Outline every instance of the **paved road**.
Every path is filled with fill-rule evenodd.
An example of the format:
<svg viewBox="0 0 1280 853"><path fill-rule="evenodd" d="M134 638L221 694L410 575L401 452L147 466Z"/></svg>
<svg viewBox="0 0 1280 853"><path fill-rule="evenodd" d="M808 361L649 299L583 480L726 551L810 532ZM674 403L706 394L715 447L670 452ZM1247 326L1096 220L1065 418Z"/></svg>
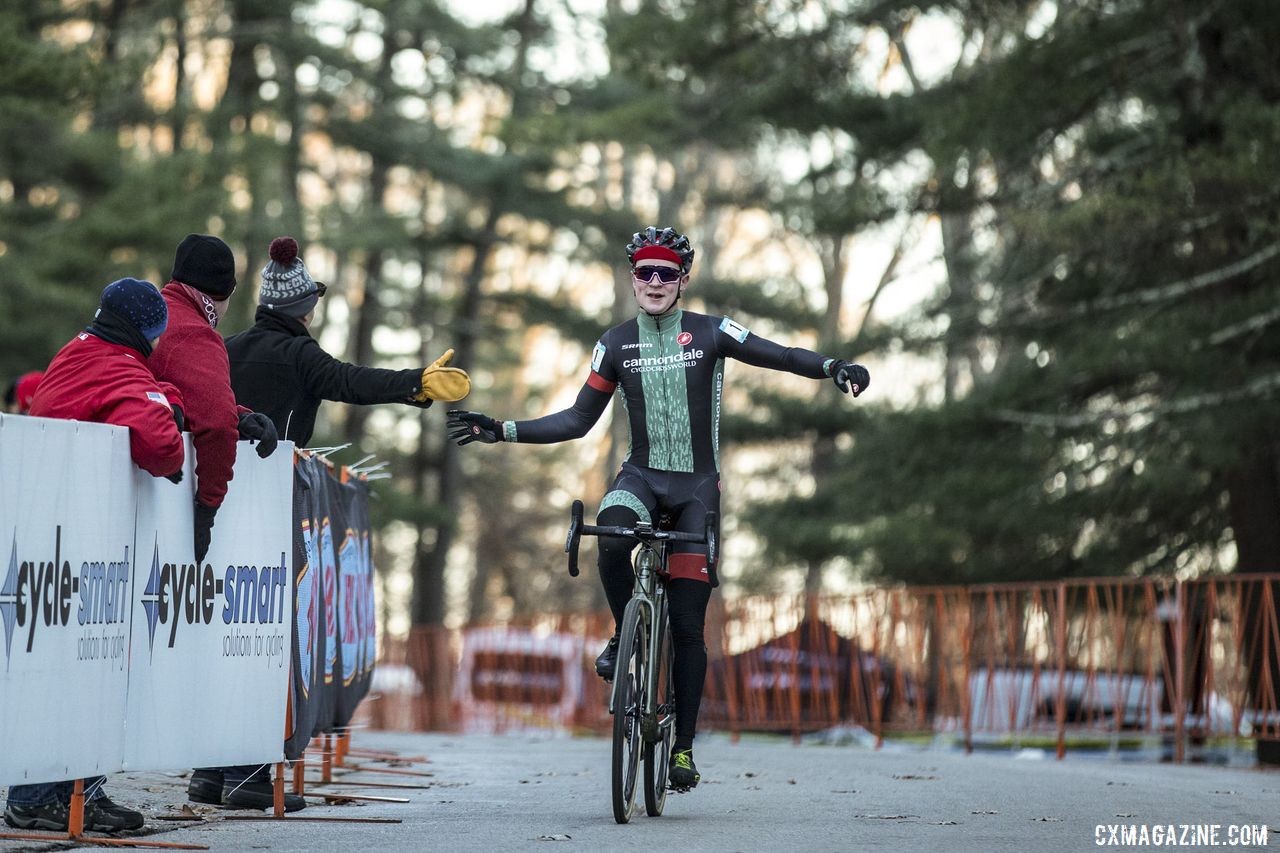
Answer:
<svg viewBox="0 0 1280 853"><path fill-rule="evenodd" d="M876 752L865 748L802 745L770 740L731 742L721 738L700 739L696 755L705 780L695 792L671 796L663 818L636 817L628 826L616 826L610 812L608 744L602 740L513 735L492 737L361 733L355 745L429 757L420 778L348 773L345 780L422 783L422 789L369 789L365 793L408 796L409 804L315 805L301 815L400 818L400 824L232 822L216 809L200 809L207 821L171 829L158 816L175 812L185 802L185 780L169 774L121 774L108 785L115 799L145 808L149 827L167 827L151 838L205 844L217 852L262 849L311 853L328 850L453 851L768 851L942 850L952 853L1094 850L1097 825L1219 824L1224 843L1230 824L1269 825L1269 847L1280 848L1280 771L1121 763L1090 759L1051 760L913 750ZM0 850L33 849L14 842L0 842Z"/></svg>

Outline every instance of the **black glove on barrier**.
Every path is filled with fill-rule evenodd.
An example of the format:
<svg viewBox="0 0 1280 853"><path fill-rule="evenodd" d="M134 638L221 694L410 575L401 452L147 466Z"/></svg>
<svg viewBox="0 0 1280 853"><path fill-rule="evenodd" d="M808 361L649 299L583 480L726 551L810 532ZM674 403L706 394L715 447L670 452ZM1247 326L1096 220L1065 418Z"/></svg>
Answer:
<svg viewBox="0 0 1280 853"><path fill-rule="evenodd" d="M505 441L501 423L481 413L461 410L449 410L447 425L449 432L449 438L454 440L461 446L477 441L488 444Z"/></svg>
<svg viewBox="0 0 1280 853"><path fill-rule="evenodd" d="M238 422L239 437L257 443L255 449L260 458L268 458L275 450L278 443L278 434L274 424L266 415L258 412L241 413Z"/></svg>
<svg viewBox="0 0 1280 853"><path fill-rule="evenodd" d="M869 372L863 366L843 360L837 360L831 365L830 376L842 392L849 393L856 397L869 386L870 380Z"/></svg>
<svg viewBox="0 0 1280 853"><path fill-rule="evenodd" d="M164 478L175 484L181 483L183 479L183 471L181 467L174 472L168 475L164 475Z"/></svg>
<svg viewBox="0 0 1280 853"><path fill-rule="evenodd" d="M194 505L194 541L196 561L198 565L203 565L205 557L210 546L211 538L211 531L218 508L204 505L197 499Z"/></svg>

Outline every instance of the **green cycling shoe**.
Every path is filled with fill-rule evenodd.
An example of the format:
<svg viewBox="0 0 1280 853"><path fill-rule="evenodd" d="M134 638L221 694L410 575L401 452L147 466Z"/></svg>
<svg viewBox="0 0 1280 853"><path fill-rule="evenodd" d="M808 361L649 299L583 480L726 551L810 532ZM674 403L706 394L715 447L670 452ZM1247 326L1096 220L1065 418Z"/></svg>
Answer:
<svg viewBox="0 0 1280 853"><path fill-rule="evenodd" d="M668 777L671 787L677 791L686 791L696 787L700 780L700 775L693 760L692 749L672 750Z"/></svg>

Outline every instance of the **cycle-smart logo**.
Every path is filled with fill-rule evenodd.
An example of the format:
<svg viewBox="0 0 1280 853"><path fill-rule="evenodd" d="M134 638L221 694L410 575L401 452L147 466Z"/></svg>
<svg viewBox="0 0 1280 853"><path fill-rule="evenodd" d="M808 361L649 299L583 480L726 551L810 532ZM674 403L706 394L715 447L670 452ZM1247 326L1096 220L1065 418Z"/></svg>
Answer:
<svg viewBox="0 0 1280 853"><path fill-rule="evenodd" d="M125 545L122 559L93 559L82 561L77 572L62 552L63 526L55 527L53 554L40 556L24 554L15 529L11 537L10 555L0 591L0 621L3 625L6 672L11 666L14 654L33 654L49 632L79 629L76 656L78 661L104 661L123 670L126 656L130 569L129 548Z"/></svg>
<svg viewBox="0 0 1280 853"><path fill-rule="evenodd" d="M180 635L201 627L222 626L221 649L224 657L262 657L270 665L283 666L288 599L288 568L284 551L275 564L228 565L225 569L215 570L212 564L162 563L157 542L154 546L147 580L139 600L147 624L149 651L153 658L157 632L168 649L176 648Z"/></svg>

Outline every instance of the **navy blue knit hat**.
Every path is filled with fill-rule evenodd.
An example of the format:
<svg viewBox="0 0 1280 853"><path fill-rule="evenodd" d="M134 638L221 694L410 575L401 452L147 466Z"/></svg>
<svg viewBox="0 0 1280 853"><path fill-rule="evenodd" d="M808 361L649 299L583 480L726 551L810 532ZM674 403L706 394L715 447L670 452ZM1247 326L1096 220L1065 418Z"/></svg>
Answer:
<svg viewBox="0 0 1280 853"><path fill-rule="evenodd" d="M166 301L152 282L128 278L123 278L108 285L101 294L100 305L132 324L149 341L160 337L167 327L168 313Z"/></svg>

